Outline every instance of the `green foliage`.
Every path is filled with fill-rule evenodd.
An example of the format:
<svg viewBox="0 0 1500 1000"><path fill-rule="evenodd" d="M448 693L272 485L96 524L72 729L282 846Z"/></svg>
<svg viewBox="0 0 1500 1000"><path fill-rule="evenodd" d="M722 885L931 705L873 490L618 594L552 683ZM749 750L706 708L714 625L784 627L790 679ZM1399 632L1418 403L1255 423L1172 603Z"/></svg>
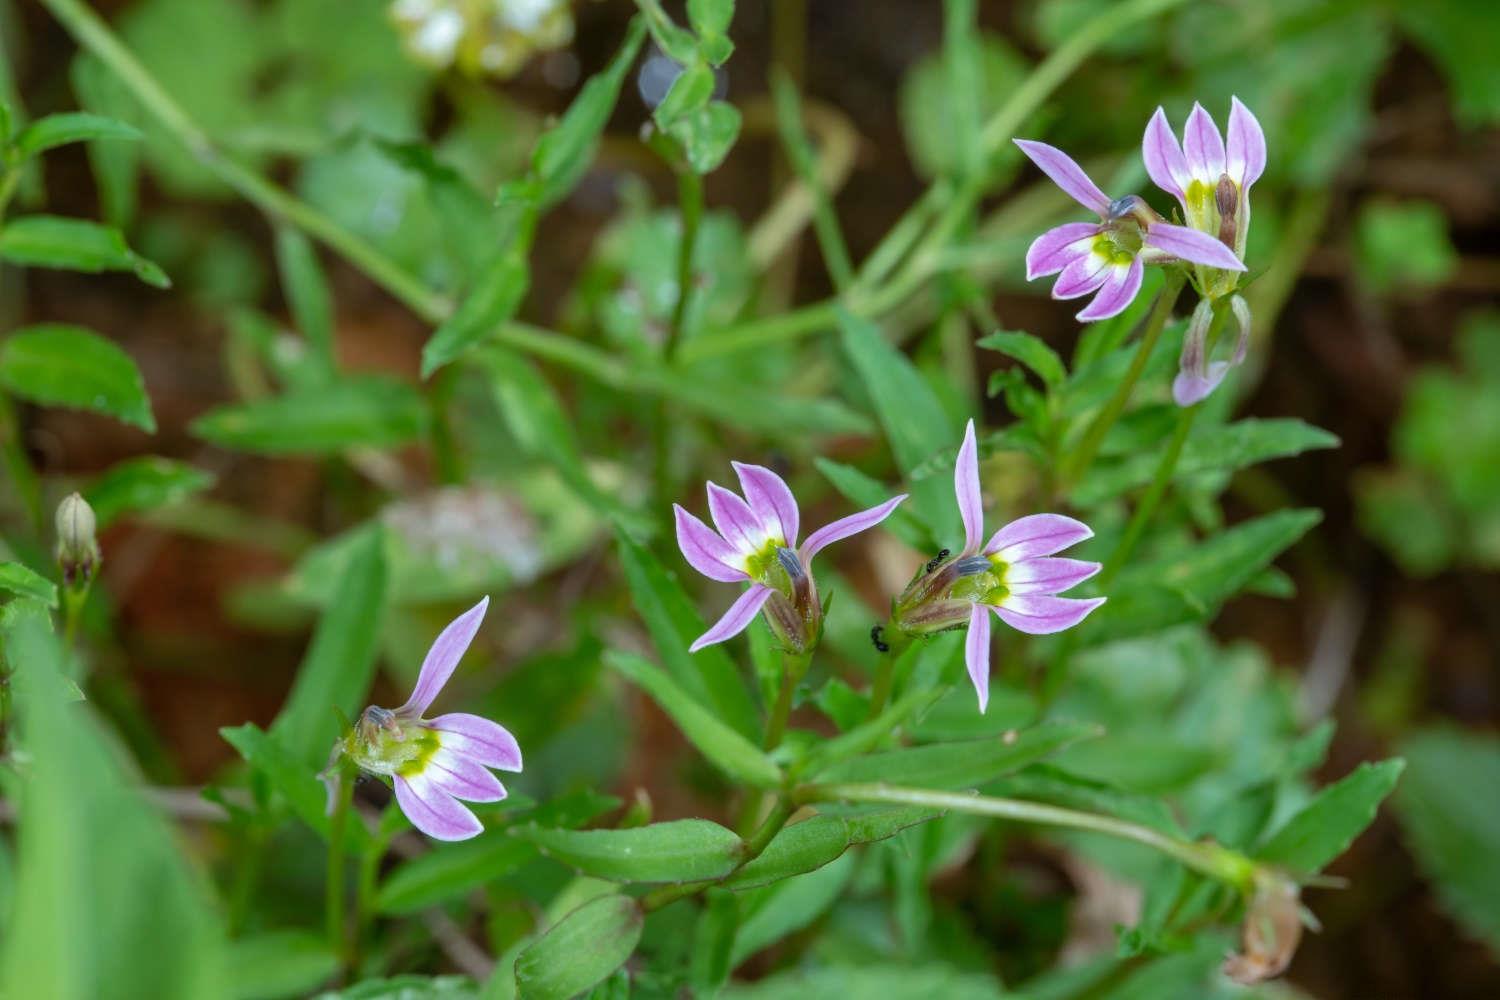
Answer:
<svg viewBox="0 0 1500 1000"><path fill-rule="evenodd" d="M17 330L0 342L0 385L21 397L40 404L82 409L107 414L151 434L157 428L141 374L132 359L111 341L84 328L60 324L43 324Z"/></svg>
<svg viewBox="0 0 1500 1000"><path fill-rule="evenodd" d="M586 903L562 919L541 938L518 954L515 965L515 977L518 994L523 1000L566 1000L588 990L611 973L629 958L641 936L643 917L636 902L624 895L605 895Z"/></svg>
<svg viewBox="0 0 1500 1000"><path fill-rule="evenodd" d="M171 286L170 278L156 264L132 250L118 230L85 220L45 215L29 215L13 219L0 228L0 259L22 266L64 269L93 273L120 271L132 273L142 281L157 288L165 289Z"/></svg>
<svg viewBox="0 0 1500 1000"><path fill-rule="evenodd" d="M577 869L582 874L613 881L679 883L721 878L733 871L742 856L745 844L731 831L710 821L693 819L659 823L631 829L577 831L553 829L531 829L523 832L545 855Z"/></svg>
<svg viewBox="0 0 1500 1000"><path fill-rule="evenodd" d="M0 590L15 597L23 598L38 602L50 608L57 607L57 589L54 583L22 564L14 562L0 563Z"/></svg>
<svg viewBox="0 0 1500 1000"><path fill-rule="evenodd" d="M1260 858L1286 867L1294 872L1315 873L1345 850L1356 835L1369 825L1378 806L1395 786L1405 764L1400 758L1373 764L1361 764L1354 772L1320 792L1313 801L1273 834L1257 853Z"/></svg>
<svg viewBox="0 0 1500 1000"><path fill-rule="evenodd" d="M386 448L405 444L425 431L426 413L419 393L408 384L386 376L348 376L320 387L296 390L290 394L220 407L196 419L192 425L193 434L220 447L271 455L324 455L357 447Z"/></svg>
<svg viewBox="0 0 1500 1000"><path fill-rule="evenodd" d="M50 115L25 126L14 138L13 147L20 157L31 157L59 146L77 142L97 140L138 140L142 134L132 126L100 115L78 112Z"/></svg>
<svg viewBox="0 0 1500 1000"><path fill-rule="evenodd" d="M1457 266L1457 255L1449 239L1446 218L1440 206L1430 202L1404 202L1373 201L1362 206L1357 221L1355 235L1360 277L1378 291L1397 289L1422 289L1441 284L1451 276Z"/></svg>
<svg viewBox="0 0 1500 1000"><path fill-rule="evenodd" d="M83 494L94 510L99 526L103 528L123 514L134 512L148 512L170 507L212 486L215 478L211 473L184 463L155 456L144 456L124 461L112 467L96 479Z"/></svg>

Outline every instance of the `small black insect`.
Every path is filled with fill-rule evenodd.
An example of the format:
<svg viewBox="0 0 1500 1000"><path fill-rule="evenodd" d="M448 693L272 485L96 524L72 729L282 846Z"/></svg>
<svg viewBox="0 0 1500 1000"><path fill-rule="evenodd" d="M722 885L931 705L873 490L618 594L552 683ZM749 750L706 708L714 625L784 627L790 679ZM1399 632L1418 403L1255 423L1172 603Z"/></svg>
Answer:
<svg viewBox="0 0 1500 1000"><path fill-rule="evenodd" d="M937 555L937 556L927 563L924 572L930 573L951 554L949 549L943 548Z"/></svg>
<svg viewBox="0 0 1500 1000"><path fill-rule="evenodd" d="M882 640L884 629L883 625L877 624L870 629L870 638L877 651L884 653L890 650L890 645Z"/></svg>

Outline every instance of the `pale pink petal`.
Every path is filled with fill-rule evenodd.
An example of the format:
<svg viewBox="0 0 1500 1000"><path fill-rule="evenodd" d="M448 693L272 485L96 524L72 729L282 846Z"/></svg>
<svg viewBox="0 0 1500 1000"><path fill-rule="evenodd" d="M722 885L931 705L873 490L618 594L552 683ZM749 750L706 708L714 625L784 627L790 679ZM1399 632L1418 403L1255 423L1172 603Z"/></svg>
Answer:
<svg viewBox="0 0 1500 1000"><path fill-rule="evenodd" d="M998 554L1003 562L1014 563L1041 556L1048 556L1092 537L1093 533L1086 524L1067 516L1048 513L1042 513L1019 518L999 529L990 539L983 551L990 555Z"/></svg>
<svg viewBox="0 0 1500 1000"><path fill-rule="evenodd" d="M754 584L742 594L719 620L690 646L690 652L695 652L703 647L724 641L738 634L748 626L771 594L771 589L760 584Z"/></svg>
<svg viewBox="0 0 1500 1000"><path fill-rule="evenodd" d="M1225 148L1219 130L1209 114L1196 102L1187 120L1184 135L1184 152L1188 167L1194 177L1213 187L1225 170Z"/></svg>
<svg viewBox="0 0 1500 1000"><path fill-rule="evenodd" d="M1191 406L1212 394L1223 381L1231 369L1231 365L1225 361L1214 361L1206 366L1202 373L1182 371L1174 378L1172 390L1174 401L1180 407Z"/></svg>
<svg viewBox="0 0 1500 1000"><path fill-rule="evenodd" d="M1246 267L1229 247L1214 236L1191 228L1167 223L1155 223L1146 230L1144 242L1147 246L1185 260L1229 271L1245 271Z"/></svg>
<svg viewBox="0 0 1500 1000"><path fill-rule="evenodd" d="M839 519L813 532L798 552L804 567L810 566L812 558L827 545L873 527L886 519L907 496L903 493L878 506Z"/></svg>
<svg viewBox="0 0 1500 1000"><path fill-rule="evenodd" d="M417 829L435 839L447 841L466 840L483 832L483 826L474 814L450 795L437 787L427 775L421 773L406 777L398 774L394 778L395 794L402 811Z"/></svg>
<svg viewBox="0 0 1500 1000"><path fill-rule="evenodd" d="M1091 252L1085 256L1081 256L1063 268L1051 291L1051 296L1055 299L1063 300L1080 297L1098 289L1108 277L1109 262L1105 257L1097 253Z"/></svg>
<svg viewBox="0 0 1500 1000"><path fill-rule="evenodd" d="M965 645L965 658L968 674L975 688L981 715L987 710L991 642L991 624L988 606L977 604L972 607Z"/></svg>
<svg viewBox="0 0 1500 1000"><path fill-rule="evenodd" d="M1263 173L1266 161L1266 145L1263 131L1255 115L1236 97L1232 97L1227 133L1226 172L1239 183L1242 190L1247 192L1251 186Z"/></svg>
<svg viewBox="0 0 1500 1000"><path fill-rule="evenodd" d="M1111 265L1105 280L1093 300L1075 316L1079 321L1088 322L1102 320L1118 314L1132 303L1142 286L1144 265L1139 257L1133 257L1128 265Z"/></svg>
<svg viewBox="0 0 1500 1000"><path fill-rule="evenodd" d="M771 537L779 537L787 547L795 547L799 528L799 510L793 494L783 479L770 469L757 465L733 462L733 466L741 484L743 493L751 509L759 519L766 534Z"/></svg>
<svg viewBox="0 0 1500 1000"><path fill-rule="evenodd" d="M1068 223L1049 230L1041 235L1031 244L1026 257L1026 274L1027 280L1058 272L1070 263L1089 252L1101 229L1099 225L1092 223Z"/></svg>
<svg viewBox="0 0 1500 1000"><path fill-rule="evenodd" d="M1173 381L1173 396L1177 405L1184 407L1192 405L1204 398L1216 387L1217 381L1209 382L1206 338L1213 320L1213 307L1209 300L1201 299L1195 308L1184 336L1183 346L1179 360L1179 373Z"/></svg>
<svg viewBox="0 0 1500 1000"><path fill-rule="evenodd" d="M1019 631L1036 635L1055 633L1079 624L1092 610L1104 603L1105 598L1076 599L1039 595L1010 595L995 610L1000 619Z"/></svg>
<svg viewBox="0 0 1500 1000"><path fill-rule="evenodd" d="M1038 557L1009 564L1004 577L1004 585L1010 593L1016 595L1055 594L1068 589L1095 575L1101 568L1101 563L1057 557Z"/></svg>
<svg viewBox="0 0 1500 1000"><path fill-rule="evenodd" d="M685 559L700 573L718 582L735 582L749 578L743 569L744 556L700 520L678 505L674 504L677 540Z"/></svg>
<svg viewBox="0 0 1500 1000"><path fill-rule="evenodd" d="M485 766L516 772L522 771L522 753L514 736L502 726L488 719L468 713L450 713L428 720L424 725L439 732L441 746L470 758Z"/></svg>
<svg viewBox="0 0 1500 1000"><path fill-rule="evenodd" d="M983 532L983 508L979 477L976 436L973 421L969 420L967 424L964 438L956 459L954 476L955 494L965 533L964 553L969 554L977 550Z"/></svg>
<svg viewBox="0 0 1500 1000"><path fill-rule="evenodd" d="M504 800L506 791L494 774L476 761L446 748L440 748L424 763L422 775L429 778L437 788L457 798L477 802L491 802Z"/></svg>
<svg viewBox="0 0 1500 1000"><path fill-rule="evenodd" d="M709 481L707 488L709 511L719 534L742 554L747 556L758 552L765 540L765 534L758 519L745 501L734 493Z"/></svg>
<svg viewBox="0 0 1500 1000"><path fill-rule="evenodd" d="M1094 183L1077 163L1065 153L1053 146L1033 140L1015 139L1016 145L1061 189L1079 203L1102 217L1107 214L1110 200Z"/></svg>
<svg viewBox="0 0 1500 1000"><path fill-rule="evenodd" d="M1185 203L1187 186L1192 178L1181 147L1168 122L1164 110L1158 106L1145 131L1142 148L1144 162L1149 176L1158 187Z"/></svg>
<svg viewBox="0 0 1500 1000"><path fill-rule="evenodd" d="M448 681L480 627L489 600L487 596L477 604L450 623L439 635L430 648L421 667L416 685L410 698L397 712L420 718Z"/></svg>

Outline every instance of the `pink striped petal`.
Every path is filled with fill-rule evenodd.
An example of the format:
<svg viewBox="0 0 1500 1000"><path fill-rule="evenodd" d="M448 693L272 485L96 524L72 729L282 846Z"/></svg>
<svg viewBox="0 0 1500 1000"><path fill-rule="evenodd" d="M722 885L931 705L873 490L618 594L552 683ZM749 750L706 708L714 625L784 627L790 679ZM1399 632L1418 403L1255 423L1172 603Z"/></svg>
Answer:
<svg viewBox="0 0 1500 1000"><path fill-rule="evenodd" d="M1019 518L999 529L990 539L983 551L990 555L998 554L1003 562L1013 564L1039 556L1048 556L1092 537L1093 533L1086 524L1067 516L1048 513L1042 513Z"/></svg>
<svg viewBox="0 0 1500 1000"><path fill-rule="evenodd" d="M1149 247L1188 261L1230 271L1245 271L1246 267L1228 246L1212 235L1190 228L1167 223L1157 223L1150 226L1145 232L1145 244Z"/></svg>
<svg viewBox="0 0 1500 1000"><path fill-rule="evenodd" d="M439 635L430 648L421 667L416 685L410 698L397 712L420 718L448 681L480 627L489 600L487 596L449 624Z"/></svg>
<svg viewBox="0 0 1500 1000"><path fill-rule="evenodd" d="M445 791L437 787L424 772L407 777L398 774L394 778L395 794L402 811L417 829L436 840L453 841L469 839L483 832L483 826L474 814Z"/></svg>
<svg viewBox="0 0 1500 1000"><path fill-rule="evenodd" d="M1068 223L1049 230L1041 235L1031 244L1026 257L1026 277L1028 281L1043 276L1056 273L1078 258L1089 253L1101 227L1093 223Z"/></svg>
<svg viewBox="0 0 1500 1000"><path fill-rule="evenodd" d="M1056 594L1071 588L1098 573L1101 567L1101 563L1057 557L1036 557L1009 565L1005 574L1004 583L1009 592L1016 595Z"/></svg>
<svg viewBox="0 0 1500 1000"><path fill-rule="evenodd" d="M813 557L826 546L877 525L889 516L908 495L901 494L877 506L845 517L829 524L812 533L797 553L805 568L809 566Z"/></svg>
<svg viewBox="0 0 1500 1000"><path fill-rule="evenodd" d="M1094 609L1104 603L1105 598L1075 599L1041 595L1010 595L995 610L997 615L1008 624L1019 631L1036 635L1049 634L1064 630L1078 624Z"/></svg>
<svg viewBox="0 0 1500 1000"><path fill-rule="evenodd" d="M742 554L748 556L758 551L765 540L765 533L758 519L745 501L734 493L710 481L707 485L709 511L719 534Z"/></svg>
<svg viewBox="0 0 1500 1000"><path fill-rule="evenodd" d="M743 568L744 556L700 520L678 505L674 504L677 540L684 558L700 573L718 582L737 582L748 578Z"/></svg>
<svg viewBox="0 0 1500 1000"><path fill-rule="evenodd" d="M1095 298L1076 315L1076 319L1085 322L1102 320L1118 314L1131 304L1141 288L1144 266L1139 257L1133 257L1128 265L1112 264Z"/></svg>
<svg viewBox="0 0 1500 1000"><path fill-rule="evenodd" d="M771 537L778 537L788 547L795 547L799 528L799 509L793 494L783 479L770 469L757 465L732 462L748 504L761 523L764 532Z"/></svg>
<svg viewBox="0 0 1500 1000"><path fill-rule="evenodd" d="M1076 201L1097 214L1102 218L1107 215L1110 200L1095 184L1078 164L1064 152L1048 144L1032 140L1014 139L1015 144L1060 188Z"/></svg>
<svg viewBox="0 0 1500 1000"><path fill-rule="evenodd" d="M990 612L987 606L978 604L972 607L965 645L965 658L968 674L975 688L980 712L984 714L987 708L991 643L991 629Z"/></svg>
<svg viewBox="0 0 1500 1000"><path fill-rule="evenodd" d="M692 643L689 652L695 652L706 646L722 642L740 633L750 624L772 592L771 589L760 584L753 584L734 603L717 623Z"/></svg>
<svg viewBox="0 0 1500 1000"><path fill-rule="evenodd" d="M448 749L440 748L424 765L422 774L427 777L441 790L457 798L477 802L492 802L504 800L506 791L494 774L476 761Z"/></svg>
<svg viewBox="0 0 1500 1000"><path fill-rule="evenodd" d="M1251 331L1251 318L1248 305L1241 296L1236 295L1229 301L1239 329L1235 346L1229 360L1208 361L1206 335L1212 321L1212 305L1205 300L1200 302L1189 325L1179 363L1180 370L1173 383L1173 397L1177 405L1184 407L1194 405L1212 394L1223 381L1232 368L1242 363L1246 355Z"/></svg>
<svg viewBox="0 0 1500 1000"><path fill-rule="evenodd" d="M444 748L472 759L485 766L516 772L522 771L522 753L514 736L502 726L488 719L468 713L452 713L440 716L426 722L427 727L440 733L440 745Z"/></svg>
<svg viewBox="0 0 1500 1000"><path fill-rule="evenodd" d="M1108 277L1109 261L1099 254L1091 252L1089 254L1078 258L1063 268L1051 291L1051 296L1055 299L1063 300L1081 297L1098 289Z"/></svg>
<svg viewBox="0 0 1500 1000"><path fill-rule="evenodd" d="M983 508L977 454L977 445L973 421L969 420L967 424L964 438L956 459L954 476L955 494L965 533L964 553L971 554L977 550L983 532Z"/></svg>
<svg viewBox="0 0 1500 1000"><path fill-rule="evenodd" d="M1225 149L1221 135L1212 118L1196 101L1186 123L1184 134L1184 154L1193 177L1213 186L1225 171Z"/></svg>
<svg viewBox="0 0 1500 1000"><path fill-rule="evenodd" d="M1232 97L1227 131L1226 172L1239 183L1242 190L1247 192L1251 186L1263 173L1266 161L1266 145L1263 131L1255 115L1236 97Z"/></svg>
<svg viewBox="0 0 1500 1000"><path fill-rule="evenodd" d="M1192 178L1183 151L1171 129L1163 109L1159 106L1147 126L1143 139L1142 149L1144 162L1149 176L1158 187L1185 203L1187 186Z"/></svg>

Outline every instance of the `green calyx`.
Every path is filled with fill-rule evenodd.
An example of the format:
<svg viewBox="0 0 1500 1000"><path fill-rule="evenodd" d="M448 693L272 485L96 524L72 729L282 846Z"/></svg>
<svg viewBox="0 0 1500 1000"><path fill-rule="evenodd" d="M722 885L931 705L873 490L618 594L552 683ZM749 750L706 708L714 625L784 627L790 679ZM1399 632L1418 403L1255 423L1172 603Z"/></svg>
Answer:
<svg viewBox="0 0 1500 1000"><path fill-rule="evenodd" d="M360 769L370 773L388 775L410 775L420 772L440 747L440 738L434 730L384 709L372 706L365 711L358 722L344 738L344 752Z"/></svg>
<svg viewBox="0 0 1500 1000"><path fill-rule="evenodd" d="M949 596L954 599L967 600L974 603L994 606L1002 602L1010 593L1005 581L1008 564L991 554L988 559L992 568L988 571L964 576L959 578L950 589Z"/></svg>
<svg viewBox="0 0 1500 1000"><path fill-rule="evenodd" d="M746 559L746 572L753 580L776 589L779 582L784 582L786 577L785 571L780 568L777 553L779 549L787 547L785 542L778 538L766 539L761 548Z"/></svg>

